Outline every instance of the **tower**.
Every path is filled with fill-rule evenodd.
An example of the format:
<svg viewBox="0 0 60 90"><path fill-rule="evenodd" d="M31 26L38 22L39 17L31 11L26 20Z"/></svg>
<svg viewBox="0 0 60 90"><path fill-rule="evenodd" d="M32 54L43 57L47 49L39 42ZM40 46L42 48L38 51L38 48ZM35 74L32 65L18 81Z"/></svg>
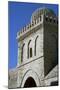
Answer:
<svg viewBox="0 0 60 90"><path fill-rule="evenodd" d="M29 87L44 86L51 85L52 80L54 82L57 81L58 81L58 76L57 72L58 73L56 67L57 69L58 61L58 22L57 17L54 12L50 9L44 8L40 8L38 9L34 12L33 13L31 17L31 20L29 24L24 26L17 34L18 48L18 58L17 67L15 72L17 72L17 77L16 84L15 82L16 87ZM54 75L53 79L51 79L51 78L53 75L49 73L51 72L52 74L52 71ZM48 78L46 79L50 74L50 76L49 80ZM55 83L56 85L58 84L56 83ZM56 72L53 71L55 71L56 69Z"/></svg>
<svg viewBox="0 0 60 90"><path fill-rule="evenodd" d="M58 21L57 21L57 17L54 12L51 9L46 9L46 8L40 8L36 10L35 12L32 14L32 16L31 16L31 23L30 23L26 26L23 27L23 29L21 30L21 32L18 32L18 34L17 34L17 39L18 39L18 46L19 48L18 48L18 57L19 59L18 59L18 68L20 66L21 69L19 75L20 75L20 73L22 73L21 76L23 79L24 73L26 73L26 75L24 79L26 78L26 79L28 79L29 77L32 77L34 79L35 76L39 78L39 80L36 80L36 86L41 86L42 85L43 87L42 82L43 80L42 79L58 64L58 56L57 53L58 53L58 50L57 47L58 47L58 44L57 43L58 43L58 24L57 25ZM29 85L28 85L28 82L26 84L24 80L22 82L21 85L22 87L27 86L28 87ZM35 71L37 73L38 76L35 75L34 77L33 75ZM32 70L29 72L29 74L27 74L27 71ZM28 75L31 74L30 76ZM33 73L32 75L31 73ZM29 81L29 80L26 80ZM27 78L26 77L27 77ZM20 82L19 83L20 83Z"/></svg>

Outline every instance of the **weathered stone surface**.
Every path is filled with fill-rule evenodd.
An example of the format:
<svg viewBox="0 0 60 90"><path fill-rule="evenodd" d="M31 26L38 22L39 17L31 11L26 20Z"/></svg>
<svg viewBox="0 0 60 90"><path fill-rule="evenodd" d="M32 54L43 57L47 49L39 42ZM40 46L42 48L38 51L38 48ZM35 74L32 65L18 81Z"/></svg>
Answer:
<svg viewBox="0 0 60 90"><path fill-rule="evenodd" d="M22 30L23 31L17 34L18 46L18 57L17 68L13 70L10 72L9 73L9 88L23 87L27 85L28 86L30 85L29 81L29 79L32 84L34 83L32 82L31 81L31 77L33 81L34 79L34 81L37 87L38 86L47 86L51 85L51 82L53 82L53 83L57 81L58 83L58 76L57 72L58 73L56 68L58 65L58 44L57 46L58 38L58 30L57 19L54 13L46 9L42 9L41 10L41 12L39 17L36 17L36 22L34 18L34 13L31 20L31 25L30 23L28 28L26 27ZM39 21L40 19L41 17L41 21ZM37 11L35 14L38 13ZM46 12L47 14L44 13ZM55 18L55 22L54 20ZM32 22L33 20L33 24ZM50 72L51 70L51 74ZM43 13L42 11L43 10ZM28 30L25 30L26 29ZM48 77L50 78L47 78Z"/></svg>

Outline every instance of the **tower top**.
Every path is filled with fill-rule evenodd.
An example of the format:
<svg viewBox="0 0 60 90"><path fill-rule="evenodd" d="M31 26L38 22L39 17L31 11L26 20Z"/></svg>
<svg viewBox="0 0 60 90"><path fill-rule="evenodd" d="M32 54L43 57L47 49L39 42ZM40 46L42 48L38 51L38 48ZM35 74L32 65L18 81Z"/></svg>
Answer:
<svg viewBox="0 0 60 90"><path fill-rule="evenodd" d="M40 17L41 14L42 16L42 14L46 16L50 16L55 17L56 15L52 9L44 8L38 8L38 9L34 11L32 15L31 20L32 21Z"/></svg>
<svg viewBox="0 0 60 90"><path fill-rule="evenodd" d="M17 39L20 40L18 39L22 37L22 39L25 34L26 36L28 32L29 33L30 31L30 33L34 31L32 30L37 28L35 27L42 25L45 20L46 22L52 24L57 25L58 22L57 17L53 10L52 9L44 8L39 8L35 10L32 14L30 23L24 26L17 34ZM25 35L24 39L26 37Z"/></svg>

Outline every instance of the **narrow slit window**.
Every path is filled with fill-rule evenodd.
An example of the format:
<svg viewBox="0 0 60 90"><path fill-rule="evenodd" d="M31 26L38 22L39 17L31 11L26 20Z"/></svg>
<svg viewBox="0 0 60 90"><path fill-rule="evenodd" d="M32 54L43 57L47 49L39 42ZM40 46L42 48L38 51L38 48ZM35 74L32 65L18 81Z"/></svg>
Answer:
<svg viewBox="0 0 60 90"><path fill-rule="evenodd" d="M31 42L31 40L29 40L28 45L27 54L27 58L29 58L29 52L30 54L29 47L29 46Z"/></svg>
<svg viewBox="0 0 60 90"><path fill-rule="evenodd" d="M36 55L37 51L36 53L37 47L37 43L38 35L35 40L35 49L34 52L36 57Z"/></svg>
<svg viewBox="0 0 60 90"><path fill-rule="evenodd" d="M21 52L21 62L23 62L24 50L24 48L25 44L23 44Z"/></svg>
<svg viewBox="0 0 60 90"><path fill-rule="evenodd" d="M32 57L32 48L30 48L30 57Z"/></svg>

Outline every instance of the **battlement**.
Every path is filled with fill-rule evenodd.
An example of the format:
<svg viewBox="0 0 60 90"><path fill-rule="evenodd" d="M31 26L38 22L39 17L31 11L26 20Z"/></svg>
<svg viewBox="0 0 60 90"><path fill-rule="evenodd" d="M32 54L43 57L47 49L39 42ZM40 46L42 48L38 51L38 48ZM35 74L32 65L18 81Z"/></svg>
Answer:
<svg viewBox="0 0 60 90"><path fill-rule="evenodd" d="M53 11L53 10L45 8L44 6L43 8L39 8L33 12L33 13L31 17L31 21L32 21L38 18L42 15L48 16L46 15L50 16L54 16L55 17L56 16L54 12Z"/></svg>
<svg viewBox="0 0 60 90"><path fill-rule="evenodd" d="M25 34L30 31L34 28L40 24L44 24L42 23L45 22L52 24L56 24L54 25L58 24L58 21L56 16L52 10L48 9L44 8L46 9L38 9L32 14L31 21L30 23L22 28L22 30L20 30L17 34L17 39L18 39Z"/></svg>
<svg viewBox="0 0 60 90"><path fill-rule="evenodd" d="M37 25L42 24L43 20L43 17L42 19L40 18L44 16L42 16L37 19L33 21L27 25L22 28L22 30L17 33L17 38L18 38L24 34L25 34L30 31L37 26Z"/></svg>
<svg viewBox="0 0 60 90"><path fill-rule="evenodd" d="M58 22L57 17L54 17L50 16L52 17L46 16L45 17L45 21L48 23L54 24L58 24Z"/></svg>
<svg viewBox="0 0 60 90"><path fill-rule="evenodd" d="M25 34L34 28L38 25L43 23L43 19L42 21L40 17L39 18L30 23L22 28L22 30L17 33L17 39L21 37L20 36L24 35ZM56 17L53 18L51 15L51 17L47 16L45 16L45 20L44 18L45 22L52 24L58 24L58 21Z"/></svg>

